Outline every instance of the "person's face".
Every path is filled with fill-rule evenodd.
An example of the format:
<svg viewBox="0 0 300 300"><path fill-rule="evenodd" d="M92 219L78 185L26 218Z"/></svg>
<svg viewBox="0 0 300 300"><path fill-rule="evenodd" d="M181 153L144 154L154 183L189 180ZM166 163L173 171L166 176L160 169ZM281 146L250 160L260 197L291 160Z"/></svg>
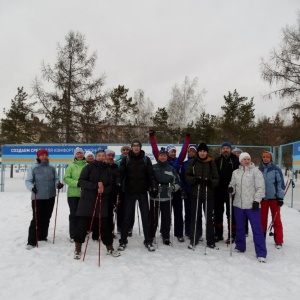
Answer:
<svg viewBox="0 0 300 300"><path fill-rule="evenodd" d="M86 161L89 163L93 161L94 161L94 156L90 154L90 156L89 154L86 158Z"/></svg>
<svg viewBox="0 0 300 300"><path fill-rule="evenodd" d="M106 158L105 152L99 152L98 154L97 152L96 159L97 161L104 162Z"/></svg>
<svg viewBox="0 0 300 300"><path fill-rule="evenodd" d="M248 157L246 157L242 159L240 163L241 165L245 167L246 166L250 166L251 162L251 159Z"/></svg>
<svg viewBox="0 0 300 300"><path fill-rule="evenodd" d="M121 154L124 156L128 156L129 149L127 148L125 148L121 150Z"/></svg>
<svg viewBox="0 0 300 300"><path fill-rule="evenodd" d="M49 159L48 154L43 154L39 156L39 160L42 162L46 162L50 160Z"/></svg>
<svg viewBox="0 0 300 300"><path fill-rule="evenodd" d="M114 154L112 153L108 153L107 155L106 153L106 158L107 162L112 163L114 160Z"/></svg>
<svg viewBox="0 0 300 300"><path fill-rule="evenodd" d="M134 154L139 154L139 153L141 149L140 144L138 143L133 143L132 146L132 150Z"/></svg>
<svg viewBox="0 0 300 300"><path fill-rule="evenodd" d="M231 152L231 148L227 146L225 146L221 148L221 153L225 158L226 156L226 158L230 156Z"/></svg>
<svg viewBox="0 0 300 300"><path fill-rule="evenodd" d="M160 162L164 162L167 161L167 157L168 158L166 154L159 154L158 159Z"/></svg>
<svg viewBox="0 0 300 300"><path fill-rule="evenodd" d="M199 152L198 150L198 154L201 159L205 159L207 156L207 154L208 152L204 150L200 150Z"/></svg>
<svg viewBox="0 0 300 300"><path fill-rule="evenodd" d="M196 151L195 149L191 148L189 148L188 151L188 157L195 157L197 152Z"/></svg>
<svg viewBox="0 0 300 300"><path fill-rule="evenodd" d="M232 152L238 157L239 157L241 153L239 152Z"/></svg>
<svg viewBox="0 0 300 300"><path fill-rule="evenodd" d="M263 153L262 160L264 164L266 164L270 163L271 159L269 155L264 155Z"/></svg>
<svg viewBox="0 0 300 300"><path fill-rule="evenodd" d="M83 160L84 156L84 153L82 152L78 152L75 154L75 158L78 160Z"/></svg>
<svg viewBox="0 0 300 300"><path fill-rule="evenodd" d="M171 158L176 158L176 151L177 150L173 149L168 152L168 156Z"/></svg>

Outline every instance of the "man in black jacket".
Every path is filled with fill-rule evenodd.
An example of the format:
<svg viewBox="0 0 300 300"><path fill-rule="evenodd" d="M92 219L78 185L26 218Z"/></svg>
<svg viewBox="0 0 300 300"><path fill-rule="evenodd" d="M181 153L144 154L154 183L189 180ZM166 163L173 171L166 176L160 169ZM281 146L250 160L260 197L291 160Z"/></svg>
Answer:
<svg viewBox="0 0 300 300"><path fill-rule="evenodd" d="M138 200L140 209L144 236L144 244L150 252L155 250L152 244L152 238L150 235L150 225L148 197L147 192L150 186L150 195L155 198L158 193L151 160L146 156L144 151L141 149L142 145L140 140L134 139L131 144L131 149L129 152L128 157L123 158L120 165L120 178L125 194L125 205L124 218L121 230L121 239L119 240L120 244L118 250L121 251L125 250L127 243L128 231L130 227L134 213L136 200Z"/></svg>
<svg viewBox="0 0 300 300"><path fill-rule="evenodd" d="M231 177L234 170L238 169L239 165L239 160L237 156L232 153L232 145L228 142L223 142L221 146L221 155L215 158L215 162L217 166L220 181L218 186L215 190L214 216L215 238L216 242L223 240L223 224L224 202L226 206L226 214L228 222L228 228L229 230L230 218L229 195L227 191L228 186L231 180ZM233 240L235 237L235 222L234 215L232 215L232 234ZM229 237L225 242L229 243Z"/></svg>

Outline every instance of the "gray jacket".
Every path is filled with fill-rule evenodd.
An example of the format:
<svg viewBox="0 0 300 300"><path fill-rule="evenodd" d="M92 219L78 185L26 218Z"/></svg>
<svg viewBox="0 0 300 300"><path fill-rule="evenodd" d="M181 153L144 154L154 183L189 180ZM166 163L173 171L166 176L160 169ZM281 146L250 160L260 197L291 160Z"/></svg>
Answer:
<svg viewBox="0 0 300 300"><path fill-rule="evenodd" d="M251 209L253 201L260 203L262 199L265 195L265 184L263 176L259 169L255 167L253 163L248 167L239 166L239 169L235 170L232 175L231 181L229 185L233 187L234 191L233 192L235 195L233 205L242 209Z"/></svg>
<svg viewBox="0 0 300 300"><path fill-rule="evenodd" d="M59 178L55 169L53 166L49 165L49 162L45 162L41 163L36 163L31 166L28 171L25 181L26 187L30 192L35 185L38 191L35 199L40 200L47 200L51 198L56 196L56 187L59 182ZM31 199L34 200L34 194L32 191L31 195Z"/></svg>

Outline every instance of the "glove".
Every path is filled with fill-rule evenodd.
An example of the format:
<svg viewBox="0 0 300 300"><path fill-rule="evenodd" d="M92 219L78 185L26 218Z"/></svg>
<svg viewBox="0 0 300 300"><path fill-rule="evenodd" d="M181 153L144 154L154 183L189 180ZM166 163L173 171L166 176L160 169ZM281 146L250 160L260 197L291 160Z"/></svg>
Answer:
<svg viewBox="0 0 300 300"><path fill-rule="evenodd" d="M150 191L149 192L151 198L156 198L158 195L158 190L156 189L154 189Z"/></svg>
<svg viewBox="0 0 300 300"><path fill-rule="evenodd" d="M229 186L227 190L228 193L231 194L232 194L234 190L232 186Z"/></svg>
<svg viewBox="0 0 300 300"><path fill-rule="evenodd" d="M32 192L35 194L37 194L38 191L35 185L32 189Z"/></svg>
<svg viewBox="0 0 300 300"><path fill-rule="evenodd" d="M283 199L279 198L277 200L277 204L280 208L284 203Z"/></svg>
<svg viewBox="0 0 300 300"><path fill-rule="evenodd" d="M158 193L161 193L163 189L161 185L159 185L158 188Z"/></svg>
<svg viewBox="0 0 300 300"><path fill-rule="evenodd" d="M181 188L181 197L182 199L186 199L187 197L186 192L184 188Z"/></svg>
<svg viewBox="0 0 300 300"><path fill-rule="evenodd" d="M186 133L186 137L190 137L191 135L190 131L189 133Z"/></svg>
<svg viewBox="0 0 300 300"><path fill-rule="evenodd" d="M253 201L252 206L252 211L258 211L259 209L259 202L255 201Z"/></svg>
<svg viewBox="0 0 300 300"><path fill-rule="evenodd" d="M174 185L170 185L166 188L168 188L168 192L172 192L171 193L175 191L175 186Z"/></svg>
<svg viewBox="0 0 300 300"><path fill-rule="evenodd" d="M212 180L208 178L204 178L203 183L207 186L213 185L212 184Z"/></svg>
<svg viewBox="0 0 300 300"><path fill-rule="evenodd" d="M197 184L201 184L203 181L204 180L200 177L195 177L194 179L194 183Z"/></svg>
<svg viewBox="0 0 300 300"><path fill-rule="evenodd" d="M149 136L154 136L155 135L155 131L151 129L149 129L148 133L149 131Z"/></svg>
<svg viewBox="0 0 300 300"><path fill-rule="evenodd" d="M59 190L63 188L64 187L64 183L63 185L60 181L57 185L57 189Z"/></svg>
<svg viewBox="0 0 300 300"><path fill-rule="evenodd" d="M116 185L117 193L122 192L122 188L121 184L118 184Z"/></svg>

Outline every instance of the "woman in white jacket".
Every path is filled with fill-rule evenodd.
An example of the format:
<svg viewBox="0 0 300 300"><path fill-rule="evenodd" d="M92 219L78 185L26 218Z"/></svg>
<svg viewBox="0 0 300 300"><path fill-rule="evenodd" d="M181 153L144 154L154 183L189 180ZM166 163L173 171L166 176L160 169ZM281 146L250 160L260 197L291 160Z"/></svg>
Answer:
<svg viewBox="0 0 300 300"><path fill-rule="evenodd" d="M254 165L251 161L251 157L247 152L243 152L239 157L240 165L239 169L235 170L232 175L231 181L228 188L228 193L235 194L233 205L236 224L236 252L246 252L245 221L246 217L249 219L253 233L253 237L257 259L261 262L265 262L267 253L265 240L260 219L260 203L265 194L265 186L264 179L261 172Z"/></svg>

